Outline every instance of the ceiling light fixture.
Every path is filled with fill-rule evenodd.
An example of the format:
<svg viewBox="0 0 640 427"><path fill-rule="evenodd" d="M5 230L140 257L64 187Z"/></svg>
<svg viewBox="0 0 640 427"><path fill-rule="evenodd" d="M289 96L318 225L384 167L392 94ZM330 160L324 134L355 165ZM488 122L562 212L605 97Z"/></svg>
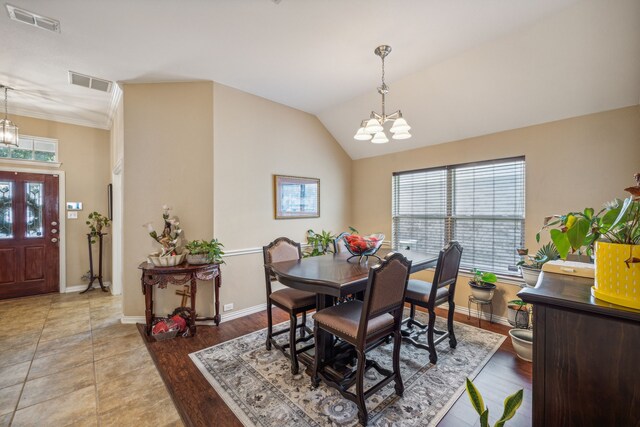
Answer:
<svg viewBox="0 0 640 427"><path fill-rule="evenodd" d="M12 122L8 119L8 90L13 88L8 87L4 85L0 85L0 89L4 89L4 99L5 115L4 119L0 120L0 144L12 146L18 146L18 127Z"/></svg>
<svg viewBox="0 0 640 427"><path fill-rule="evenodd" d="M376 48L374 53L382 59L382 82L381 86L377 88L382 97L382 115L372 111L368 120L363 120L359 128L354 137L357 140L371 140L372 143L387 143L389 140L384 130L384 124L389 121L394 122L390 129L393 139L399 140L411 138L411 134L408 132L411 128L403 117L400 110L388 115L385 112L385 95L390 91L384 80L385 74L384 68L385 58L392 50L390 46L382 45Z"/></svg>

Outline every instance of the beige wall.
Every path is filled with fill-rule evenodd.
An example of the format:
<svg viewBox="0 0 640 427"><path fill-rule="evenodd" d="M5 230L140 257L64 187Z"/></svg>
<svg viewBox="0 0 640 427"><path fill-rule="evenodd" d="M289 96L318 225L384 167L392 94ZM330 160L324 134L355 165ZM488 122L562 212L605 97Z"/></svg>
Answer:
<svg viewBox="0 0 640 427"><path fill-rule="evenodd" d="M124 163L123 279L124 316L138 316L144 314L144 301L140 285L139 263L145 260L148 254L159 249L149 236L143 224L151 221L157 230L162 227L162 207L165 203L173 208L173 214L179 217L186 239L208 239L213 235L213 86L211 82L150 84L123 84ZM156 292L156 315L163 315L179 305L180 297L173 294L177 287ZM199 287L197 310L201 313L211 312L212 302L211 285Z"/></svg>
<svg viewBox="0 0 640 427"><path fill-rule="evenodd" d="M214 233L230 254L247 249L255 253L225 257L226 264L223 268L222 304L233 303L236 310L254 306L266 302L263 265L261 247L280 236L285 236L304 243L307 229L319 231L323 229L336 233L345 229L351 219L351 181L350 174L351 160L315 116L215 83L214 90ZM273 174L320 178L321 214L319 218L274 220Z"/></svg>
<svg viewBox="0 0 640 427"><path fill-rule="evenodd" d="M365 230L380 230L391 237L391 189L393 172L476 161L525 155L526 159L526 214L525 241L528 248L537 248L535 234L541 226L545 216L591 206L596 208L612 198L625 196L623 189L633 183L633 173L640 171L640 106L635 106L498 133L384 156L353 161L353 223ZM507 284L500 284L494 308L496 314L506 317L506 307L503 303L512 298L520 288ZM465 278L461 278L462 285L456 290L456 304L466 306L469 293Z"/></svg>
<svg viewBox="0 0 640 427"><path fill-rule="evenodd" d="M65 172L66 184L66 201L83 202L83 210L79 212L78 220L66 219L65 206L60 206L60 220L65 221L66 235L66 287L85 284L80 277L89 270L86 234L88 229L85 223L90 212L97 211L106 215L107 209L107 185L110 181L110 154L109 131L87 127L21 116L9 117L18 125L21 134L26 135L58 139L59 148L59 160L62 164L58 170ZM106 281L111 279L111 259L110 240L108 236L105 241L103 275ZM17 167L15 163L9 164L0 162L0 170L3 166ZM23 166L32 169L42 169L37 166ZM95 267L97 273L97 262Z"/></svg>

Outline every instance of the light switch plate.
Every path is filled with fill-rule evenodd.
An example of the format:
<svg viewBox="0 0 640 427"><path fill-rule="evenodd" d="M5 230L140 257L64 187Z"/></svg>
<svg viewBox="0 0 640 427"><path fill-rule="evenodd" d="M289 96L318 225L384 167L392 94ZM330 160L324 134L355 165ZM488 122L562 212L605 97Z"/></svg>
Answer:
<svg viewBox="0 0 640 427"><path fill-rule="evenodd" d="M78 212L76 211L68 211L67 214L67 218L70 219L77 219L78 217Z"/></svg>

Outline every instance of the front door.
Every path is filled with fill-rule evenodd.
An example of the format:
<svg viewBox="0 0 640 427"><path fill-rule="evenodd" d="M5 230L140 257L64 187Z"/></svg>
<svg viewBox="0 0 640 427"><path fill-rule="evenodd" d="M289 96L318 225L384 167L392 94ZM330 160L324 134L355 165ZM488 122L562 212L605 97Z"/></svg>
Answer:
<svg viewBox="0 0 640 427"><path fill-rule="evenodd" d="M59 291L59 229L58 175L12 172L0 171L0 299L4 299Z"/></svg>

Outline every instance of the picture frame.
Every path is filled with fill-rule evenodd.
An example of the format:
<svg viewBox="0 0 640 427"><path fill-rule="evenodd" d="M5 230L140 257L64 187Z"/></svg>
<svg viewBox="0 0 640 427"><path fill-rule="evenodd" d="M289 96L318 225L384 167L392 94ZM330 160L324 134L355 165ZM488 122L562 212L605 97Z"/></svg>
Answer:
<svg viewBox="0 0 640 427"><path fill-rule="evenodd" d="M274 175L274 203L275 219L315 218L320 216L320 179L280 175Z"/></svg>

